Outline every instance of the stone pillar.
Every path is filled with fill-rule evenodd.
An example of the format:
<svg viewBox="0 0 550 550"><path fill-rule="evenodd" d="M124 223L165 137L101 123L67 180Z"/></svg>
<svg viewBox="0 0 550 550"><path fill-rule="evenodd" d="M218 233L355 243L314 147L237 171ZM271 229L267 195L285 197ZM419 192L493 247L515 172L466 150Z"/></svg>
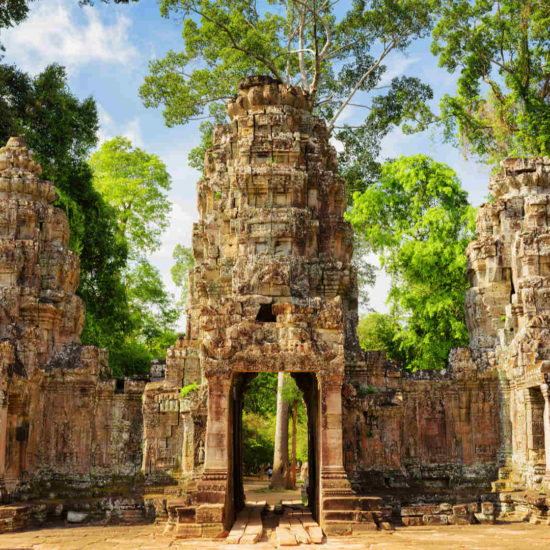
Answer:
<svg viewBox="0 0 550 550"><path fill-rule="evenodd" d="M343 458L342 415L342 377L321 378L321 411L320 448L321 462L320 466L321 496L321 507L325 497L333 495L352 494L351 487L344 467Z"/></svg>
<svg viewBox="0 0 550 550"><path fill-rule="evenodd" d="M230 378L215 377L208 379L208 412L206 434L205 472L224 472L227 476L228 458L228 418L229 404Z"/></svg>
<svg viewBox="0 0 550 550"><path fill-rule="evenodd" d="M543 412L544 423L545 456L545 461L546 467L544 481L546 486L550 491L550 384L545 383L540 385L540 387L544 400L544 414Z"/></svg>
<svg viewBox="0 0 550 550"><path fill-rule="evenodd" d="M220 376L208 377L208 413L206 430L205 457L204 470L198 483L196 490L192 496L192 501L196 508L195 522L201 526L201 535L207 537L216 537L221 535L230 528L232 521L231 513L232 509L228 487L230 462L229 457L229 404L231 381L230 374L226 376ZM186 535L183 531L179 535Z"/></svg>
<svg viewBox="0 0 550 550"><path fill-rule="evenodd" d="M513 409L512 393L510 384L502 372L499 372L499 380L501 391L501 401L499 409L499 414L501 422L500 426L501 430L501 443L499 453L499 467L502 469L510 468L513 454L513 429L512 421Z"/></svg>
<svg viewBox="0 0 550 550"><path fill-rule="evenodd" d="M7 434L7 426L8 400L6 391L0 390L0 504L6 499L5 484L5 469Z"/></svg>

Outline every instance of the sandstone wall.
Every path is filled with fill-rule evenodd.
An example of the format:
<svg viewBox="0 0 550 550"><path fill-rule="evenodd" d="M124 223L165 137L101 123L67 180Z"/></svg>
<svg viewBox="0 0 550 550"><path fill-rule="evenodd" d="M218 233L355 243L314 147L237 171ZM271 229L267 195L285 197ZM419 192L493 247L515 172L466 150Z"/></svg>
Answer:
<svg viewBox="0 0 550 550"><path fill-rule="evenodd" d="M473 356L480 365L497 367L503 382L503 394L502 423L505 437L500 487L540 489L545 478L550 488L550 232L549 228L550 198L550 158L534 158L530 159L508 159L502 163L502 171L491 180L490 189L495 201L484 205L479 209L476 226L478 238L468 246L468 274L471 285L466 301L467 319Z"/></svg>
<svg viewBox="0 0 550 550"><path fill-rule="evenodd" d="M39 179L41 170L20 138L11 138L6 147L0 149L0 339L0 494L14 498L21 494L60 496L65 493L136 476L141 466L142 415L141 398L144 382L111 380L105 350L79 345L84 319L82 300L74 294L80 280L78 255L68 249L69 229L65 213L52 205L56 197L53 184Z"/></svg>
<svg viewBox="0 0 550 550"><path fill-rule="evenodd" d="M345 401L344 438L345 465L354 484L361 491L410 488L409 497L417 497L419 493L465 489L490 490L492 480L496 479L497 464L501 447L500 411L500 385L495 369L482 371L471 361L469 349L451 351L449 368L442 372L422 371L406 374L399 365L386 361L384 352L368 352L366 369L354 371Z"/></svg>

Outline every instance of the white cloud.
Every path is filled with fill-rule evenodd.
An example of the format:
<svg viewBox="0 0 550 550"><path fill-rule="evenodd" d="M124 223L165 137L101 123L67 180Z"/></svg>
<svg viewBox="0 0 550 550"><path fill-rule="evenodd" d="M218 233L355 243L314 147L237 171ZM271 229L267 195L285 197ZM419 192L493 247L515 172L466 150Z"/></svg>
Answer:
<svg viewBox="0 0 550 550"><path fill-rule="evenodd" d="M384 64L387 66L387 70L383 75L379 86L384 86L389 85L392 79L405 73L410 66L416 64L421 60L420 57L410 56L399 52L387 58Z"/></svg>
<svg viewBox="0 0 550 550"><path fill-rule="evenodd" d="M90 7L79 8L76 0L42 0L35 6L31 4L31 13L28 19L21 24L2 33L2 39L9 58L13 59L21 68L32 73L36 73L44 69L46 65L56 62L72 69L94 62L121 64L127 64L137 57L137 51L130 42L128 35L130 19L117 14L111 24L101 20L98 10Z"/></svg>
<svg viewBox="0 0 550 550"><path fill-rule="evenodd" d="M117 136L121 136L125 137L131 141L133 146L136 147L144 148L144 140L142 135L140 122L138 118L135 118L124 124L117 124L107 110L102 105L98 103L97 108L99 120L99 130L97 134L99 145Z"/></svg>

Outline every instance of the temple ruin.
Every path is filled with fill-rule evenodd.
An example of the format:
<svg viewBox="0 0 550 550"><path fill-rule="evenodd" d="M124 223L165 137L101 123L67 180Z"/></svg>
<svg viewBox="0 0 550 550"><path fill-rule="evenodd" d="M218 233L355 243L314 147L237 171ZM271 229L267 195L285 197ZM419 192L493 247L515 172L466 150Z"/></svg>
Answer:
<svg viewBox="0 0 550 550"><path fill-rule="evenodd" d="M186 332L168 351L165 366L156 362L149 380L111 378L106 351L79 344L84 318L82 303L75 295L79 275L78 257L68 249L68 225L64 213L54 206L54 185L39 179L40 169L19 137L0 150L0 287L2 294L0 325L0 498L0 532L63 517L86 495L90 519L155 518L166 522L166 531L181 537L217 537L227 534L244 503L241 428L242 399L248 383L260 372L290 372L302 392L308 413L309 502L312 514L326 534L350 534L393 525L492 523L497 516L550 522L550 411L549 392L550 372L550 159L508 159L489 187L495 200L479 208L476 239L467 249L470 287L465 304L471 347L451 351L446 370L408 372L379 352L363 352L357 343L357 281L351 261L354 235L344 217L345 183L337 174L337 157L322 119L314 115L307 93L267 77L248 77L226 107L231 123L217 126L198 188L199 221L193 227L195 266L190 274Z"/></svg>

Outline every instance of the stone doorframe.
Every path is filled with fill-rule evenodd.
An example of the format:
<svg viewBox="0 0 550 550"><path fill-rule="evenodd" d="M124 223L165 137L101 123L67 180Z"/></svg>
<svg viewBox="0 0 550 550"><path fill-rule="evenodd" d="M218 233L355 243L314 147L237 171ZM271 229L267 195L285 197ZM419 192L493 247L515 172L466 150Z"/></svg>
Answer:
<svg viewBox="0 0 550 550"><path fill-rule="evenodd" d="M243 372L267 372L259 369L237 369L223 374L218 373L207 377L208 391L206 442L206 453L204 470L191 499L196 508L195 522L202 525L203 536L217 536L230 529L234 520L233 493L230 489L232 470L231 450L232 440L230 394L234 375ZM343 378L339 376L328 376L315 370L309 371L300 370L299 373L310 373L316 377L318 385L319 439L318 443L319 455L318 473L319 493L319 520L323 528L323 506L326 498L353 494L343 463L342 416L342 388Z"/></svg>

